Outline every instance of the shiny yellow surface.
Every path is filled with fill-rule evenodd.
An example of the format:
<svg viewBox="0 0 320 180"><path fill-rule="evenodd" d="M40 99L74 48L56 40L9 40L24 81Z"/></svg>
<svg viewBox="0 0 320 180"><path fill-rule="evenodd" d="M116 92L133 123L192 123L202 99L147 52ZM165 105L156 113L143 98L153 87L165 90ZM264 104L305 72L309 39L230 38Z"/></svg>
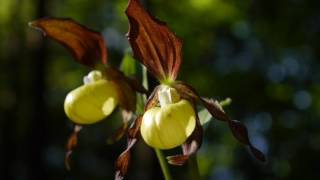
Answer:
<svg viewBox="0 0 320 180"><path fill-rule="evenodd" d="M70 120L78 124L92 124L97 122L103 119L112 113L118 103L118 96L114 84L105 80L101 79L91 83L83 85L75 89L68 94L65 100L64 105L64 109L66 114Z"/></svg>
<svg viewBox="0 0 320 180"><path fill-rule="evenodd" d="M178 146L184 143L186 140L192 133L195 128L196 120L195 114L194 110L192 106L187 100L181 100L176 103L166 105L162 107L155 107L150 109L144 114L141 126L141 134L145 142L149 145L155 148L162 149L170 149Z"/></svg>

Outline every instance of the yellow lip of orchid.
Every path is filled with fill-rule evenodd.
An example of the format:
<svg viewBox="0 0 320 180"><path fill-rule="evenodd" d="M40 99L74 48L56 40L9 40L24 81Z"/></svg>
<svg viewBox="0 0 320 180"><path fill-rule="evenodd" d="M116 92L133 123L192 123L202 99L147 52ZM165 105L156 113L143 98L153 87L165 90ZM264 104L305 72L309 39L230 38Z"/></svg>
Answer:
<svg viewBox="0 0 320 180"><path fill-rule="evenodd" d="M143 138L146 143L151 146L155 148L162 149L170 149L182 145L192 133L194 131L196 123L196 116L193 107L187 100L181 99L175 89L167 87L165 87L160 90L158 94L161 107L154 107L145 112L143 116L141 127L140 131Z"/></svg>
<svg viewBox="0 0 320 180"><path fill-rule="evenodd" d="M78 124L92 124L102 120L106 117L111 114L116 107L118 103L118 95L116 91L115 87L113 83L104 79L99 71L94 71L84 78L85 84L79 87L68 93L65 100L64 105L64 109L66 114L70 120Z"/></svg>

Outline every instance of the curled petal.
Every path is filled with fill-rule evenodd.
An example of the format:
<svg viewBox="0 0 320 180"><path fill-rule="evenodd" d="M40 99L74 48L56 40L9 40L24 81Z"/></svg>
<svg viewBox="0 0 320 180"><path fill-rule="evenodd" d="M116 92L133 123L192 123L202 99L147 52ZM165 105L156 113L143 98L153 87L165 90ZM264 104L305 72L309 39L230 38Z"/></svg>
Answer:
<svg viewBox="0 0 320 180"><path fill-rule="evenodd" d="M72 54L76 61L86 66L93 67L101 62L104 64L107 62L107 53L104 39L102 35L98 32L93 31L69 18L42 18L29 23L31 27L41 30L44 34L66 47Z"/></svg>
<svg viewBox="0 0 320 180"><path fill-rule="evenodd" d="M115 165L116 169L115 176L115 180L120 180L124 178L124 177L127 173L131 158L131 149L135 144L138 140L140 136L139 130L141 125L142 118L140 115L134 122L132 126L128 129L128 133L127 146L126 150L122 153L120 155L116 161Z"/></svg>
<svg viewBox="0 0 320 180"><path fill-rule="evenodd" d="M67 170L70 170L71 169L70 162L71 155L73 151L73 149L77 146L78 138L78 133L81 131L82 127L83 126L75 125L73 132L70 136L67 143L67 151L65 155L65 166Z"/></svg>
<svg viewBox="0 0 320 180"><path fill-rule="evenodd" d="M249 139L248 134L247 128L245 126L242 122L235 120L231 120L223 110L221 106L217 103L218 102L210 99L202 98L201 98L193 87L183 82L177 82L173 85L181 95L184 98L188 98L198 102L201 102L215 119L223 121L228 123L228 125L231 130L233 135L237 140L243 144L248 146L253 155L259 160L263 162L267 161L263 153L253 146Z"/></svg>
<svg viewBox="0 0 320 180"><path fill-rule="evenodd" d="M249 148L252 153L259 161L264 162L266 161L265 155L259 150L252 145L249 139L248 134L247 128L246 128L244 124L239 121L235 120L232 120L228 121L229 126L235 138L242 143L248 146L249 146Z"/></svg>
<svg viewBox="0 0 320 180"><path fill-rule="evenodd" d="M182 41L169 29L165 23L158 20L148 13L142 6L139 0L130 0L126 11L130 24L130 28L127 36L131 45L135 57L144 64L147 68L154 76L160 80L175 80L179 70L181 62L181 55Z"/></svg>
<svg viewBox="0 0 320 180"><path fill-rule="evenodd" d="M176 165L180 166L185 164L188 160L190 156L196 153L201 146L202 142L203 134L203 130L198 116L197 115L196 125L195 129L191 135L187 140L182 146L183 154L179 155L169 156L167 158L169 164Z"/></svg>

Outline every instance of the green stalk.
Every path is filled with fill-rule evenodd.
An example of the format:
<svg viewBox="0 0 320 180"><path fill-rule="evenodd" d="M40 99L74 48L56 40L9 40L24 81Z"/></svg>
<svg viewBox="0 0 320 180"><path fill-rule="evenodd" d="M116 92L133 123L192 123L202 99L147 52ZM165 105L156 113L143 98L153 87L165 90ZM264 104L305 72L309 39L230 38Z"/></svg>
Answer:
<svg viewBox="0 0 320 180"><path fill-rule="evenodd" d="M192 154L189 158L188 162L189 170L189 174L190 180L200 180L200 178L201 180L198 166L197 157L195 153L193 156Z"/></svg>
<svg viewBox="0 0 320 180"><path fill-rule="evenodd" d="M172 180L172 179L169 169L167 162L161 150L154 148L155 151L161 167L161 169L165 178L165 180Z"/></svg>

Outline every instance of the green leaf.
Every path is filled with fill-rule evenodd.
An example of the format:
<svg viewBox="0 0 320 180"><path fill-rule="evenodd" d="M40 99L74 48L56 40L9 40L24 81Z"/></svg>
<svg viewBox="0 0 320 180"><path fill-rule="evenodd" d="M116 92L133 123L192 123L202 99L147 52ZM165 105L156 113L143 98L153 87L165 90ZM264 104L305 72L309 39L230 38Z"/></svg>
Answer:
<svg viewBox="0 0 320 180"><path fill-rule="evenodd" d="M211 119L212 121L212 116L207 109L204 108L198 112L198 117L199 115L200 122L202 126L209 122Z"/></svg>
<svg viewBox="0 0 320 180"><path fill-rule="evenodd" d="M131 53L130 52L126 52L122 60L122 62L120 68L123 73L127 76L132 76L136 74L136 62L131 55Z"/></svg>

